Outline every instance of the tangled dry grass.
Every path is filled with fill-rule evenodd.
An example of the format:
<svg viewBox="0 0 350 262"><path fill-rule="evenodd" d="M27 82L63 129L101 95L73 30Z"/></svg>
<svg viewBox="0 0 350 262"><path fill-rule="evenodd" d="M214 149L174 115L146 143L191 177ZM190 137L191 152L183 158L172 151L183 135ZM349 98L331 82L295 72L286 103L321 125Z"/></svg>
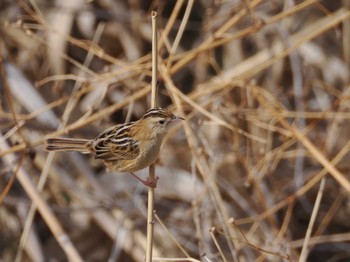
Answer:
<svg viewBox="0 0 350 262"><path fill-rule="evenodd" d="M81 1L5 0L0 3L1 69L0 153L1 157L0 254L2 261L64 261L82 258L87 261L144 261L146 226L146 188L127 175L107 173L101 163L88 156L72 153L47 154L42 147L45 138L55 136L91 138L113 124L139 118L150 105L151 49L150 10L156 10L159 15L159 104L185 117L184 124L173 129L164 143L156 171L160 179L156 192L154 261L349 261L350 255L350 180L349 103L350 77L350 1L312 0L299 1L257 0L213 1L115 1L109 0ZM138 173L145 178L148 172L144 170Z"/></svg>

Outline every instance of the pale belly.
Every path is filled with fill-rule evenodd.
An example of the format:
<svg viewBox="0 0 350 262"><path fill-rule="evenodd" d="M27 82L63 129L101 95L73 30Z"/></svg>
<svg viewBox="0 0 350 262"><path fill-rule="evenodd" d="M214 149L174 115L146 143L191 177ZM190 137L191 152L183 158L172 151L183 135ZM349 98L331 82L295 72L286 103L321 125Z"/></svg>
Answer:
<svg viewBox="0 0 350 262"><path fill-rule="evenodd" d="M159 154L161 143L152 143L151 142L152 146L147 148L143 148L139 151L143 152L135 159L131 160L119 160L118 162L114 163L109 162L109 163L105 162L106 165L109 170L119 172L134 172L142 169L145 168L153 163L157 160Z"/></svg>

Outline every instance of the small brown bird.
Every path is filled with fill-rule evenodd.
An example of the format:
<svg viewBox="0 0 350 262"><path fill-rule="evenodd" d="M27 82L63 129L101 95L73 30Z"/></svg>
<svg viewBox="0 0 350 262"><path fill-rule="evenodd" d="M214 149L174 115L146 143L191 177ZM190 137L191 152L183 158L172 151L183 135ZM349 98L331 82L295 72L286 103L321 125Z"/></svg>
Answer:
<svg viewBox="0 0 350 262"><path fill-rule="evenodd" d="M158 177L152 181L148 180L144 180L132 173L150 165L155 162L158 157L162 141L170 126L183 118L173 115L169 110L161 108L150 108L138 121L116 125L107 129L94 139L90 140L85 139L63 138L50 138L46 140L46 149L49 151L77 151L86 154L90 153L94 155L96 159L101 159L109 171L124 172L129 172L146 186L156 187Z"/></svg>

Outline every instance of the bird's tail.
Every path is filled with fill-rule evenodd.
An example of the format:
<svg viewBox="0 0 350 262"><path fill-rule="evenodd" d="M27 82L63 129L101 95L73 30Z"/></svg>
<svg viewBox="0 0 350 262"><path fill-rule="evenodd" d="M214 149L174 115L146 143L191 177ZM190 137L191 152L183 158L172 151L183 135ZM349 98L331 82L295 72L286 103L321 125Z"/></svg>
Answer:
<svg viewBox="0 0 350 262"><path fill-rule="evenodd" d="M46 141L46 150L51 151L77 151L86 154L91 152L91 148L90 144L91 144L90 140L85 139L65 138L48 138Z"/></svg>

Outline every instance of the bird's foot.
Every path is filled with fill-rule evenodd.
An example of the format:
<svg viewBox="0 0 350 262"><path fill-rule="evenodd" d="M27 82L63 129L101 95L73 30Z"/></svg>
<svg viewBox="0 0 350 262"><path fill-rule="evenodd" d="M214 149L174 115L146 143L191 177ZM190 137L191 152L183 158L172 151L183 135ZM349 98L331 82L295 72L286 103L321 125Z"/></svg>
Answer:
<svg viewBox="0 0 350 262"><path fill-rule="evenodd" d="M159 177L157 176L154 178L153 179L147 178L147 180L145 180L134 174L135 173L130 172L131 176L132 175L142 183L146 186L154 188L158 187L157 186L157 182L159 179Z"/></svg>

